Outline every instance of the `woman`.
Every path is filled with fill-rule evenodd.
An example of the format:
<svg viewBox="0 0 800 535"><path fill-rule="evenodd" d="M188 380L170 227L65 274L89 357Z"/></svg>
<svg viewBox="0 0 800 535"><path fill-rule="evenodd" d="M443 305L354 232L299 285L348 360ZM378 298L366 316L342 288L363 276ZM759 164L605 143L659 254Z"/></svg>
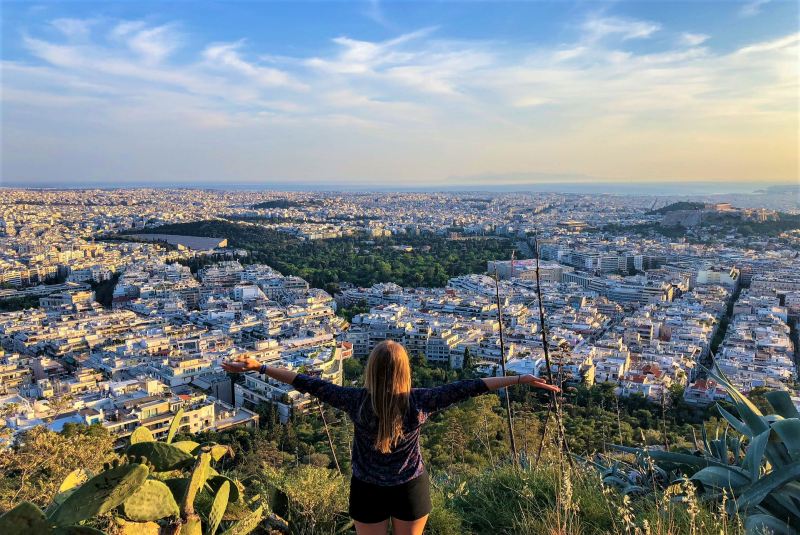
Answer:
<svg viewBox="0 0 800 535"><path fill-rule="evenodd" d="M428 477L422 460L419 440L421 427L431 413L468 398L514 384L525 384L557 392L558 388L530 375L488 378L459 381L435 388L412 389L409 358L403 345L387 340L376 345L369 357L365 371L365 388L341 387L319 379L285 369L261 365L253 357L223 364L225 370L231 372L259 371L279 381L290 384L298 391L310 394L347 413L353 422L355 430L352 448L352 473L349 511L359 535L385 535L391 518L394 535L422 535L431 507Z"/></svg>

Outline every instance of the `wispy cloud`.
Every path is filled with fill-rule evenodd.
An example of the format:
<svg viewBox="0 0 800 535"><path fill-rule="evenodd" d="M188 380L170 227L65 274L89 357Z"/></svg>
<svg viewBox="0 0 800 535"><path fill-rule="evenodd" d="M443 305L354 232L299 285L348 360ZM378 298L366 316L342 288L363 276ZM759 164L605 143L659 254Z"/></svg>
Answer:
<svg viewBox="0 0 800 535"><path fill-rule="evenodd" d="M29 57L3 63L4 126L14 131L14 147L66 127L76 136L62 150L80 151L77 142L99 147L133 167L126 150L134 146L162 165L164 173L192 170L205 176L216 172L252 181L264 175L286 179L310 179L317 175L436 178L471 175L487 170L510 173L524 169L557 171L559 162L570 162L568 172L613 178L699 177L703 173L739 178L770 174L785 177L791 169L791 151L797 140L796 114L798 33L752 42L731 51L714 51L709 35L667 28L653 21L594 14L577 22L578 35L566 42L524 44L501 41L447 39L446 28L428 27L378 40L343 34L330 40L330 48L305 55L277 56L246 39L204 42L181 21L156 25L142 20L56 19L43 28L28 28L21 39ZM657 35L642 48L633 45Z"/></svg>
<svg viewBox="0 0 800 535"><path fill-rule="evenodd" d="M589 40L594 41L611 36L620 38L624 40L648 38L661 29L661 25L655 22L607 16L591 16L583 23L582 28L586 33Z"/></svg>
<svg viewBox="0 0 800 535"><path fill-rule="evenodd" d="M743 17L751 17L756 15L760 13L763 6L769 3L771 0L751 0L742 5L739 11L739 15Z"/></svg>
<svg viewBox="0 0 800 535"><path fill-rule="evenodd" d="M709 35L697 33L683 32L680 36L680 43L689 46L697 46L707 41L710 37Z"/></svg>

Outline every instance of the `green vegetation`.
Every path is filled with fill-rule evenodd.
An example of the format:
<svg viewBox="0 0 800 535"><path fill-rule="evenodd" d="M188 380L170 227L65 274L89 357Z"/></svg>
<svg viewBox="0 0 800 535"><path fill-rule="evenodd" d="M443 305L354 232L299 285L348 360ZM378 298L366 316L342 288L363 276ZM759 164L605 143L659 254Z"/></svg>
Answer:
<svg viewBox="0 0 800 535"><path fill-rule="evenodd" d="M766 415L749 399L740 393L720 370L709 370L708 375L726 389L733 402L737 416L720 406L719 412L729 425L711 441L704 431L702 448L697 451L671 451L619 447L615 448L636 456L636 462L628 463L629 471L621 470L618 462L599 466L605 475L606 483L618 486L624 493L642 493L662 487L676 495L697 491L703 501L720 503L721 514L732 516L741 515L745 516L744 525L748 534L762 533L791 534L800 528L800 414L786 391L772 391L765 394L771 414ZM690 479L676 484L676 477L682 475ZM648 482L643 485L636 484L643 480Z"/></svg>
<svg viewBox="0 0 800 535"><path fill-rule="evenodd" d="M405 286L441 287L453 276L485 271L487 260L509 258L514 244L506 239L450 240L442 236L429 234L369 239L350 237L326 240L302 241L286 233L258 226L233 223L215 220L171 225L148 229L148 233L165 233L228 238L230 246L250 251L247 261L267 264L287 275L296 275L305 279L313 286L336 292L340 280L367 287L379 282L393 282ZM392 245L410 245L414 248L412 252L393 250ZM194 268L203 267L196 260Z"/></svg>
<svg viewBox="0 0 800 535"><path fill-rule="evenodd" d="M294 201L286 199L277 199L275 200L271 200L252 205L252 209L287 209L289 208L305 206L308 203L301 201Z"/></svg>
<svg viewBox="0 0 800 535"><path fill-rule="evenodd" d="M705 203L699 202L679 201L660 208L655 210L648 211L647 215L655 215L659 214L663 215L669 212L683 210L699 210L705 208Z"/></svg>
<svg viewBox="0 0 800 535"><path fill-rule="evenodd" d="M180 410L172 421L166 442L156 442L148 428L138 428L133 434L123 459L115 458L112 463L106 463L98 474L93 476L85 468L76 468L64 477L52 499L52 504L44 511L29 501L20 502L0 518L0 533L11 534L37 533L43 535L69 533L103 533L94 527L111 528L119 533L134 535L144 533L179 533L183 535L214 535L221 526L225 535L246 535L256 529L262 521L266 505L260 495L247 495L244 485L217 472L210 464L232 453L229 448L209 443L201 444L192 441L172 442L184 412ZM272 514L268 522L284 528L286 523Z"/></svg>
<svg viewBox="0 0 800 535"><path fill-rule="evenodd" d="M95 300L106 308L111 308L112 304L114 287L119 279L120 275L119 273L114 273L110 279L99 283L91 283L92 290L95 292Z"/></svg>
<svg viewBox="0 0 800 535"><path fill-rule="evenodd" d="M20 297L0 300L0 312L11 312L28 309L29 308L35 308L39 306L39 297L35 296L27 296L25 297Z"/></svg>

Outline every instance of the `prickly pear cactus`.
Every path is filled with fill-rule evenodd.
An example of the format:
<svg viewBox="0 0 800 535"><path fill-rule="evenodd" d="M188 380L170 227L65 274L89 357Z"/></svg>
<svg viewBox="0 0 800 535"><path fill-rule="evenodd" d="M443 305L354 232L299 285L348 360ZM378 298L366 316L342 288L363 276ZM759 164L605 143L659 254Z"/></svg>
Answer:
<svg viewBox="0 0 800 535"><path fill-rule="evenodd" d="M264 506L259 506L258 508L242 519L225 531L222 535L247 535L257 528L264 515Z"/></svg>
<svg viewBox="0 0 800 535"><path fill-rule="evenodd" d="M179 469L194 461L194 456L184 451L169 444L158 442L139 442L128 447L126 454L129 458L137 459L144 457L148 462L152 464L155 471L160 472L169 471Z"/></svg>
<svg viewBox="0 0 800 535"><path fill-rule="evenodd" d="M34 533L49 533L51 529L51 524L46 518L43 512L35 505L29 502L23 502L10 510L0 517L0 532L4 535L26 535Z"/></svg>
<svg viewBox="0 0 800 535"><path fill-rule="evenodd" d="M240 498L240 492L238 487L233 480L225 476L219 475L213 475L207 480L207 484L213 493L217 492L225 482L228 482L230 486L230 493L229 502L238 502Z"/></svg>
<svg viewBox="0 0 800 535"><path fill-rule="evenodd" d="M228 481L224 481L215 494L208 520L209 524L208 528L208 532L210 535L214 535L216 532L227 508L231 486Z"/></svg>
<svg viewBox="0 0 800 535"><path fill-rule="evenodd" d="M79 468L74 470L67 475L61 484L58 490L59 494L65 492L79 486L89 479L89 474L85 469Z"/></svg>
<svg viewBox="0 0 800 535"><path fill-rule="evenodd" d="M136 428L130 437L130 444L133 444L145 442L154 442L155 439L151 431L145 427L141 426Z"/></svg>
<svg viewBox="0 0 800 535"><path fill-rule="evenodd" d="M200 448L200 444L193 441L188 440L186 441L180 441L171 443L172 446L182 450L187 453L193 454L197 452L198 448Z"/></svg>
<svg viewBox="0 0 800 535"><path fill-rule="evenodd" d="M117 518L115 521L117 532L116 530L117 535L159 535L161 531L161 526L154 522L133 522L127 521L121 518Z"/></svg>
<svg viewBox="0 0 800 535"><path fill-rule="evenodd" d="M180 513L178 506L169 487L161 481L149 479L128 498L123 503L122 508L123 512L128 519L141 522L158 520L170 516L176 516Z"/></svg>
<svg viewBox="0 0 800 535"><path fill-rule="evenodd" d="M167 444L171 444L176 434L180 427L181 421L185 410L181 407L171 421L166 442Z"/></svg>
<svg viewBox="0 0 800 535"><path fill-rule="evenodd" d="M50 516L50 520L58 526L67 526L78 523L94 516L105 513L116 507L132 495L146 480L149 472L148 467L140 464L126 464L106 471L90 479L66 498L55 510Z"/></svg>

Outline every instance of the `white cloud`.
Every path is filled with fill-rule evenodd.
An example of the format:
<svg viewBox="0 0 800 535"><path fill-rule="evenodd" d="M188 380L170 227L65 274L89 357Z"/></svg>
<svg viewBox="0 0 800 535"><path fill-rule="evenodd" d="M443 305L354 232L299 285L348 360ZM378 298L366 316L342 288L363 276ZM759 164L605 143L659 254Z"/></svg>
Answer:
<svg viewBox="0 0 800 535"><path fill-rule="evenodd" d="M769 3L771 0L751 0L742 5L739 11L739 15L743 17L751 17L756 15L760 13L763 6Z"/></svg>
<svg viewBox="0 0 800 535"><path fill-rule="evenodd" d="M704 34L684 32L680 37L680 42L685 45L690 46L697 46L703 43L708 40L710 36Z"/></svg>
<svg viewBox="0 0 800 535"><path fill-rule="evenodd" d="M617 37L624 40L647 38L661 29L661 25L654 22L606 16L591 16L583 23L582 28L586 33L589 40L594 41L608 37Z"/></svg>
<svg viewBox="0 0 800 535"><path fill-rule="evenodd" d="M241 177L297 179L314 176L439 177L473 174L482 170L555 169L556 162L581 162L569 170L593 175L634 177L638 174L697 176L711 168L741 178L747 173L787 174L787 156L774 147L796 146L797 54L800 34L780 36L723 53L704 46L707 35L675 32L642 51L628 41L650 37L661 28L656 22L595 16L586 20L574 42L537 45L442 38L435 28L425 28L388 39L368 40L351 35L335 38L329 51L292 57L270 55L271 50L257 50L248 40L200 43L179 24L152 25L142 21L53 22L67 38L30 30L22 39L31 58L3 63L4 126L10 126L17 151L25 140L68 128L76 138L63 146L75 150L79 138L88 146L97 145L134 167L126 155L133 146L164 171L201 174L235 172ZM4 160L15 162L4 143Z"/></svg>

